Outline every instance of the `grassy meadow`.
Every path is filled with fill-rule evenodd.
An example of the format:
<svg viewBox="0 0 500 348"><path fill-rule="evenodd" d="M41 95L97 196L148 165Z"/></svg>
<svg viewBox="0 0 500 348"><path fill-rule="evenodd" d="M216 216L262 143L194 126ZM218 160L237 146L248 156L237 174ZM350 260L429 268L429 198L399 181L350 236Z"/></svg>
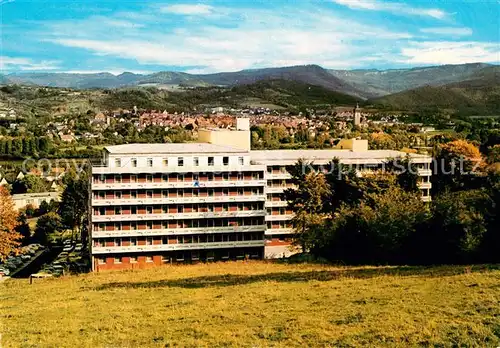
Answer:
<svg viewBox="0 0 500 348"><path fill-rule="evenodd" d="M362 346L439 346L500 347L500 266L451 266L431 268L396 267L341 267L317 265L293 265L259 262L234 262L163 267L159 269L78 275L49 279L36 279L31 286L27 279L11 279L0 283L1 347L205 347L236 346L256 347L329 346L353 347Z"/></svg>

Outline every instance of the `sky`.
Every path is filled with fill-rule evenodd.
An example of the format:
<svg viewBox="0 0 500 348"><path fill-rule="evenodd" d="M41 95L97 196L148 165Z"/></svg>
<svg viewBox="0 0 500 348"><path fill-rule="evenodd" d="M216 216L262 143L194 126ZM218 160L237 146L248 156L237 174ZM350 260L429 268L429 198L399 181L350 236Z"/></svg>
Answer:
<svg viewBox="0 0 500 348"><path fill-rule="evenodd" d="M109 72L116 74L124 72L145 73L168 70L192 73L209 73L269 67L315 64L332 69L386 69L477 62L500 63L500 0L207 0L190 1L86 0L0 0L0 72L6 74L16 72L76 72L80 73Z"/></svg>

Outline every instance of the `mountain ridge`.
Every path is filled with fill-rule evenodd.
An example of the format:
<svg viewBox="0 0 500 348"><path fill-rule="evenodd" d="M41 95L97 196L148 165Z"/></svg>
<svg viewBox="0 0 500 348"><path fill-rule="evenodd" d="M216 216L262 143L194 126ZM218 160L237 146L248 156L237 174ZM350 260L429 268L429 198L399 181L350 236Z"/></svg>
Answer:
<svg viewBox="0 0 500 348"><path fill-rule="evenodd" d="M322 87L337 92L354 96L363 99L372 99L428 85L437 86L468 80L478 71L497 66L484 63L470 63L464 64L380 70L376 69L364 69L342 70L326 69L318 65L302 65L296 66L252 69L248 69L235 72L224 72L209 74L191 74L183 72L169 71L161 71L150 74L137 74L130 72L124 72L118 75L114 75L108 72L86 74L82 73L13 73L5 75L0 75L0 84L24 84L42 86L83 89L90 88L103 88L108 89L149 85L177 85L185 87L200 87L217 86L230 87L249 84L264 80L284 80L295 81Z"/></svg>

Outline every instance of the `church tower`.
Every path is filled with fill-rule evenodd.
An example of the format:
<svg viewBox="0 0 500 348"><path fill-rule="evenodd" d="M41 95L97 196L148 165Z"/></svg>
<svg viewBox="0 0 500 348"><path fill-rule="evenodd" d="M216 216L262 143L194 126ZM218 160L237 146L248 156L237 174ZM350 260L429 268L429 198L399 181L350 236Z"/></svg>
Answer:
<svg viewBox="0 0 500 348"><path fill-rule="evenodd" d="M361 113L359 109L359 105L357 102L356 106L353 111L354 125L355 126L360 126L361 124Z"/></svg>

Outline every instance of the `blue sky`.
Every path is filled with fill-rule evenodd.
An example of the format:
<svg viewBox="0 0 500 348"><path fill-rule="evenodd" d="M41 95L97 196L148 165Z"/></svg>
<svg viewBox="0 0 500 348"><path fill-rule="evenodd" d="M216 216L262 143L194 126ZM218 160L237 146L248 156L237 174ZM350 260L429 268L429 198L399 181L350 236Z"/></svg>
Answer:
<svg viewBox="0 0 500 348"><path fill-rule="evenodd" d="M478 62L500 63L500 0L494 0L275 0L241 0L157 1L33 0L0 0L1 28L0 39L0 69L3 73L20 72L87 72L108 71L116 74L125 71L148 73L163 70L171 70L195 73L207 73L265 67L310 64L336 69L376 68L380 69Z"/></svg>

